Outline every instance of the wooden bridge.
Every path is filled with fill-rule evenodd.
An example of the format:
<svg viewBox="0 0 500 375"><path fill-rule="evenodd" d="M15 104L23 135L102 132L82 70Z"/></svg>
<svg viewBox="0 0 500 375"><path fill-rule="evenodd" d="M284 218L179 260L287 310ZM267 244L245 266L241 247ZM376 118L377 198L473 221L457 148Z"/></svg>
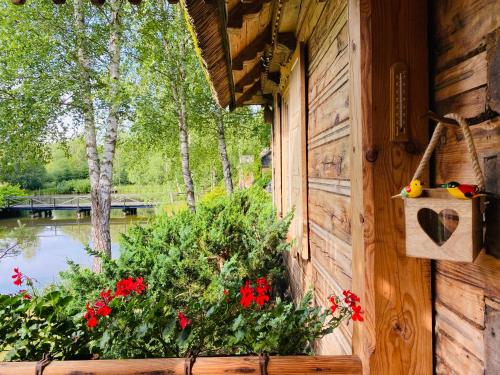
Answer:
<svg viewBox="0 0 500 375"><path fill-rule="evenodd" d="M48 195L46 196L12 196L6 198L6 209L16 211L29 211L33 213L39 213L44 212L47 214L55 210L75 210L78 212L89 212L91 209L91 200L90 195ZM141 195L129 195L113 194L111 200L111 209L121 209L127 213L136 213L137 209L142 208L151 208L157 205L158 201L152 199L148 199Z"/></svg>

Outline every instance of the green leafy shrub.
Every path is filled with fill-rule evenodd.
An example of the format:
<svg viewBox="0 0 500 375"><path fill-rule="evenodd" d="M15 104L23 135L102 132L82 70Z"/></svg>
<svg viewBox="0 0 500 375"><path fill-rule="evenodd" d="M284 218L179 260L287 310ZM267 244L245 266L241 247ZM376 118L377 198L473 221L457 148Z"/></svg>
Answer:
<svg viewBox="0 0 500 375"><path fill-rule="evenodd" d="M57 194L85 194L90 193L90 183L89 179L79 179L75 180L68 180L62 181L57 183L55 190Z"/></svg>
<svg viewBox="0 0 500 375"><path fill-rule="evenodd" d="M225 187L221 185L220 185L213 188L206 193L202 196L202 202L208 203L209 202L224 196L227 194Z"/></svg>
<svg viewBox="0 0 500 375"><path fill-rule="evenodd" d="M10 196L25 196L26 192L18 186L14 185L11 185L7 183L0 183L0 209L6 205L6 198Z"/></svg>
<svg viewBox="0 0 500 375"><path fill-rule="evenodd" d="M344 319L360 316L347 300L344 305L338 297L332 299L332 311L337 313L332 318L331 311L311 306L311 292L297 305L289 298L282 255L288 248L286 236L291 216L278 221L269 196L259 187L255 187L201 203L195 213L185 210L170 217L166 215L158 216L146 227L135 227L123 236L120 257L116 259L103 258L103 271L98 275L73 263L62 276L62 284L48 292L28 300L18 297L5 297L5 307L0 306L0 333L9 334L7 343L0 343L0 352L7 352L10 360L38 359L41 351L35 344L42 333L31 332L18 335L25 319L32 320L32 305L47 304L58 311L50 327L40 323L44 339L53 345L45 350L61 358L86 358L92 354L104 358L178 357L192 353L199 355L256 354L262 352L286 355L312 352L311 341L332 331ZM51 293L58 293L63 302L50 305ZM78 341L78 350L72 350L67 338ZM40 321L44 315L40 313L35 320ZM10 317L15 310L15 324Z"/></svg>
<svg viewBox="0 0 500 375"><path fill-rule="evenodd" d="M88 330L82 318L81 309L69 308L69 303L73 297L66 295L65 291L55 289L46 291L40 296L33 296L29 299L25 299L26 294L22 293L12 296L0 295L0 314L1 318L0 327L0 360L40 360L44 354L49 353L56 359L77 358L89 358L90 354L88 344L92 333Z"/></svg>

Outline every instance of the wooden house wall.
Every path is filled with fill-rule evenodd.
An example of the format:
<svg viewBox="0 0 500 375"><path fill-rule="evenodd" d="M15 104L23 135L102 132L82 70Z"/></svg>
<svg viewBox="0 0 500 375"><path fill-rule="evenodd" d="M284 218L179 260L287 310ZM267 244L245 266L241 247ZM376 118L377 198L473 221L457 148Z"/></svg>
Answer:
<svg viewBox="0 0 500 375"><path fill-rule="evenodd" d="M305 45L306 66L305 71L307 85L306 96L307 130L307 155L308 235L309 257L291 254L288 258L288 264L293 291L298 298L311 286L314 286L314 301L319 305L328 306L328 298L332 293L341 294L342 290L351 288L352 265L351 236L349 148L350 144L349 103L349 93L348 18L347 0L329 0L325 2L302 1L298 17L297 40ZM333 334L326 337L318 343L317 352L321 354L352 354L352 325L344 324ZM282 175L281 191L277 191L280 183L275 184L274 200L279 202L279 194L286 198L287 160L292 156L284 150L287 143L286 129L282 128L281 146L282 166L275 166L275 175ZM277 136L273 139L275 151L281 147ZM279 125L275 114L275 136ZM281 112L286 114L286 108L282 107Z"/></svg>
<svg viewBox="0 0 500 375"><path fill-rule="evenodd" d="M468 118L477 118L479 123L471 127L485 176L488 191L500 194L500 117L493 112L500 112L500 43L500 2L496 0L434 0L432 4L431 39L433 98L431 103L436 111L441 114L456 112ZM437 374L500 374L500 336L498 332L500 325L500 259L483 252L473 265L441 261L435 262L433 271L435 327L435 365ZM462 135L454 129L449 128L445 134L437 151L433 173L435 184L455 180L466 183L474 183L473 173ZM493 239L488 250L500 258L498 247L500 243L498 226L490 230ZM498 224L498 202L488 217L488 226Z"/></svg>

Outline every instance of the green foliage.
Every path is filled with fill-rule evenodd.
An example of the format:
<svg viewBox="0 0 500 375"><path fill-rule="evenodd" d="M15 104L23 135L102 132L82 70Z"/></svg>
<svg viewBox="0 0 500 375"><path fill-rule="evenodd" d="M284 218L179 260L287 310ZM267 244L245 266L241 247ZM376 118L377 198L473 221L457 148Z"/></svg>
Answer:
<svg viewBox="0 0 500 375"><path fill-rule="evenodd" d="M0 183L0 209L5 206L6 202L6 198L10 196L25 196L26 192L18 186L12 185L5 183Z"/></svg>
<svg viewBox="0 0 500 375"><path fill-rule="evenodd" d="M88 358L90 353L86 344L90 339L91 334L87 329L83 320L81 309L70 308L72 297L67 295L63 290L47 290L42 296L35 296L30 300L24 299L22 293L12 296L0 295L0 315L2 319L0 326L0 356L4 356L3 360L27 360L38 361L44 354L49 353L56 359L77 358Z"/></svg>
<svg viewBox="0 0 500 375"><path fill-rule="evenodd" d="M83 194L90 193L90 183L89 179L77 179L79 180L74 180L62 181L58 183L55 188L55 192L58 194Z"/></svg>
<svg viewBox="0 0 500 375"><path fill-rule="evenodd" d="M50 161L46 166L48 180L58 183L65 181L76 179L83 179L88 178L88 168L86 160L86 152L84 140L80 138L77 138L66 143L61 143L55 144L52 148Z"/></svg>
<svg viewBox="0 0 500 375"><path fill-rule="evenodd" d="M208 203L222 197L226 196L227 193L224 186L220 185L213 188L206 193L202 196L202 201L206 203Z"/></svg>
<svg viewBox="0 0 500 375"><path fill-rule="evenodd" d="M103 258L103 272L98 275L73 263L62 276L63 284L27 301L18 296L2 296L0 300L0 335L7 337L0 345L8 360L38 360L43 352L51 352L55 358L87 358L91 353L106 358L131 358L184 356L190 351L198 355L254 354L262 352L285 355L311 352L311 342L333 330L350 313L343 311L342 318L331 319L329 313L311 305L311 292L297 306L288 297L282 254L287 250L286 235L291 216L278 221L269 196L258 185L249 189L204 200L195 213L185 210L171 216L159 215L146 227L134 227L123 238L121 256L117 259ZM114 290L117 282L129 277L143 277L147 286L145 293L125 299L119 296L110 302L111 316L100 317L97 326L91 329L84 327L83 313L88 302L92 305L102 290ZM246 280L253 281L266 276L272 286L269 301L261 306L255 303L245 308L240 304L240 288ZM178 315L181 311L191 322L185 327L180 327Z"/></svg>

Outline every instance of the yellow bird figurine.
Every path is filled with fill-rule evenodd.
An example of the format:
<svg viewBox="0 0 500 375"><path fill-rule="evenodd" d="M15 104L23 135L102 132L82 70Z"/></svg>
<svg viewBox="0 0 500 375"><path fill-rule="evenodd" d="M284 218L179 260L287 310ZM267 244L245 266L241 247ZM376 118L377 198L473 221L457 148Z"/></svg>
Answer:
<svg viewBox="0 0 500 375"><path fill-rule="evenodd" d="M423 185L420 180L416 179L411 181L409 185L408 185L402 189L400 194L393 196L393 198L398 197L400 197L404 199L409 198L416 198L422 195L423 191L422 185Z"/></svg>

